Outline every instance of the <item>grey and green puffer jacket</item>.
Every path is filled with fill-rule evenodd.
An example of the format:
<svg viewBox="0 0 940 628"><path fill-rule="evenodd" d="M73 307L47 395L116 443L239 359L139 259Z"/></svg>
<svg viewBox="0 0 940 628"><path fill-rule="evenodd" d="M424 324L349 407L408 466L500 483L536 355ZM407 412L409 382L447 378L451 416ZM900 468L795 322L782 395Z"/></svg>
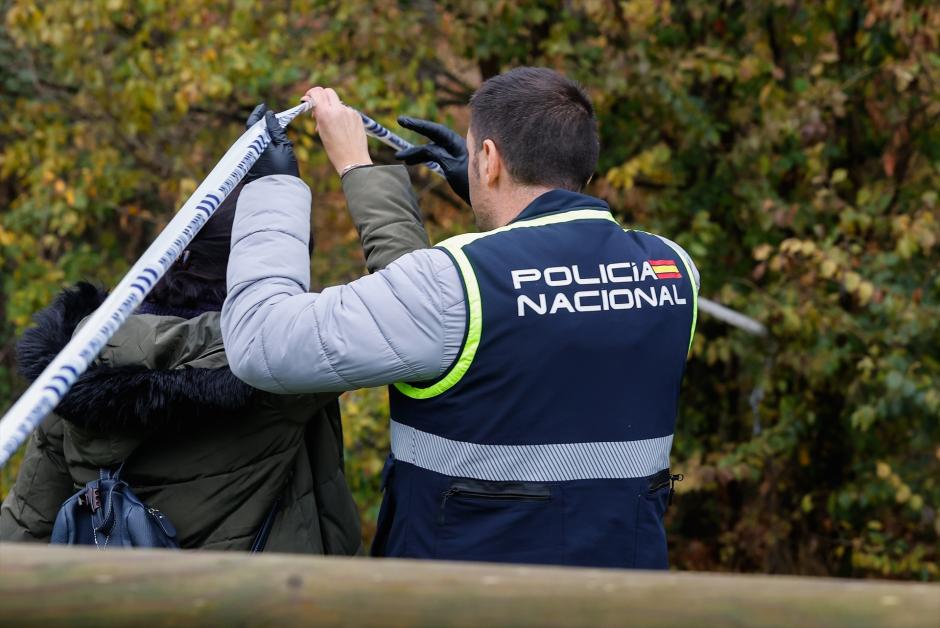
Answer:
<svg viewBox="0 0 940 628"><path fill-rule="evenodd" d="M30 438L16 482L0 509L0 540L48 542L59 506L82 485L98 476L98 468L125 464L122 476L145 503L164 512L177 528L182 548L247 550L263 520L281 495L280 506L264 551L355 555L361 548L359 517L343 473L343 441L337 394L275 395L252 389L231 374L223 347L218 312L207 312L190 318L145 314L131 316L56 409ZM351 214L363 241L370 270L385 265L400 255L428 245L406 171L400 167L374 168L351 174L343 180ZM100 304L105 294L86 283L62 293L54 304L36 316L36 326L26 332L18 347L20 370L27 379L34 379L70 338L79 322Z"/></svg>

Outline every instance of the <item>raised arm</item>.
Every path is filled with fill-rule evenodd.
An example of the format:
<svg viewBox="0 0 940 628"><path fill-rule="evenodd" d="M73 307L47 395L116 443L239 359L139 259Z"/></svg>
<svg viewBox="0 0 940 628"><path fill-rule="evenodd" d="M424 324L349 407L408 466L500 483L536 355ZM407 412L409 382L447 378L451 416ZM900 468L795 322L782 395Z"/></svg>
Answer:
<svg viewBox="0 0 940 628"><path fill-rule="evenodd" d="M314 86L302 99L315 103L312 114L317 119L317 129L328 157L341 178L350 213L359 233L370 273L383 268L403 254L429 246L428 238L421 221L420 214L406 169L401 166L374 166L368 150L367 138L359 114L342 103L334 90Z"/></svg>
<svg viewBox="0 0 940 628"><path fill-rule="evenodd" d="M340 391L404 381L417 381L435 378L445 371L458 353L465 326L464 298L457 272L448 255L439 249L422 249L404 256L388 268L343 286L328 288L319 294L309 293L308 249L310 196L308 187L296 176L276 175L263 178L244 187L238 202L228 272L228 295L222 313L222 328L228 360L235 375L256 388L281 393Z"/></svg>
<svg viewBox="0 0 940 628"><path fill-rule="evenodd" d="M406 168L402 166L373 166L352 169L342 177L343 190L346 197L348 209L359 234L369 272L373 272L386 267L403 255L429 246L428 236L421 221L420 213Z"/></svg>

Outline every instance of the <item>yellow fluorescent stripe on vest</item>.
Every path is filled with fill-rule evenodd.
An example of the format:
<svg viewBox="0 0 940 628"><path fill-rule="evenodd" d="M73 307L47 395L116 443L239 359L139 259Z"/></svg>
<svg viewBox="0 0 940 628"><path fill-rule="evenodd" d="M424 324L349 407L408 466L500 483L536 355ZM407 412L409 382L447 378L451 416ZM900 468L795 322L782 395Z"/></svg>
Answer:
<svg viewBox="0 0 940 628"><path fill-rule="evenodd" d="M464 279L469 313L467 337L457 361L443 379L426 388L419 388L406 383L396 383L395 387L403 394L414 399L426 399L439 395L453 387L467 372L480 344L482 329L482 309L479 285L469 260L461 248L453 246L445 242L438 245L448 250L453 256Z"/></svg>
<svg viewBox="0 0 940 628"><path fill-rule="evenodd" d="M479 284L469 259L463 251L463 247L481 238L518 228L542 226L582 220L597 219L608 220L618 224L609 211L584 209L564 212L517 222L487 232L458 235L441 242L437 246L444 248L453 256L464 282L468 306L468 328L467 337L457 361L443 379L425 388L421 388L402 382L394 384L395 388L403 394L414 399L427 399L442 394L459 382L469 369L481 342L482 332L482 306Z"/></svg>
<svg viewBox="0 0 940 628"><path fill-rule="evenodd" d="M693 298L692 311L692 318L688 352L691 352L692 344L697 323L697 314L698 308L697 301L698 289L691 268L683 255L678 255L683 264L687 272L687 277L690 283Z"/></svg>

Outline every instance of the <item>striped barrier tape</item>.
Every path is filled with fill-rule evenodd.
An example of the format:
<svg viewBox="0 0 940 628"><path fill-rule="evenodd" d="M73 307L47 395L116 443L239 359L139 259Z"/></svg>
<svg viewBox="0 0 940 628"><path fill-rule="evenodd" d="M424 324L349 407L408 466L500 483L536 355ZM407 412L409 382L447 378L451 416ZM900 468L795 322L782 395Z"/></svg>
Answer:
<svg viewBox="0 0 940 628"><path fill-rule="evenodd" d="M83 373L122 324L137 308L160 279L252 166L271 141L262 118L238 138L157 238L153 242L102 304L0 420L0 468L40 423L58 404L78 378ZM304 103L276 115L283 128L297 116L309 110L310 104Z"/></svg>
<svg viewBox="0 0 940 628"><path fill-rule="evenodd" d="M366 133L381 142L399 151L412 147L413 145L389 130L371 118L360 112L358 112L363 122ZM434 162L425 162L424 165L437 174L444 177L444 172L440 165Z"/></svg>

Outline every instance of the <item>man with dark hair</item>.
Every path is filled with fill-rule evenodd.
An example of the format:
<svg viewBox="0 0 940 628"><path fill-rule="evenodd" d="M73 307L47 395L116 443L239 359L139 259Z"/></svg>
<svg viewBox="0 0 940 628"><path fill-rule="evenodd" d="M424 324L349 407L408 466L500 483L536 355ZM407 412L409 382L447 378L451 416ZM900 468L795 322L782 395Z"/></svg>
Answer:
<svg viewBox="0 0 940 628"><path fill-rule="evenodd" d="M663 237L620 227L603 201L580 193L597 166L598 142L593 106L579 85L548 69L520 68L486 81L473 97L467 142L444 126L404 117L399 122L433 141L397 154L408 163L435 161L441 165L452 188L472 206L481 233L461 235L403 256L384 270L317 294L307 293L307 260L300 236L308 231L309 217L304 205L239 208L235 223L222 327L232 371L255 387L284 394L341 390L390 384L391 455L383 475L385 494L373 551L376 555L662 569L668 566L663 518L674 478L668 467L680 386L696 320L697 272L682 248ZM308 92L326 153L341 176L372 166L358 113L342 105L334 91L317 87Z"/></svg>
<svg viewBox="0 0 940 628"><path fill-rule="evenodd" d="M500 145L508 172L518 184L541 185L577 191L585 186L593 174L598 158L599 146L593 105L580 87L553 71L537 68L519 68L485 82L470 100L473 145L475 153L485 149L484 139L491 138Z"/></svg>

